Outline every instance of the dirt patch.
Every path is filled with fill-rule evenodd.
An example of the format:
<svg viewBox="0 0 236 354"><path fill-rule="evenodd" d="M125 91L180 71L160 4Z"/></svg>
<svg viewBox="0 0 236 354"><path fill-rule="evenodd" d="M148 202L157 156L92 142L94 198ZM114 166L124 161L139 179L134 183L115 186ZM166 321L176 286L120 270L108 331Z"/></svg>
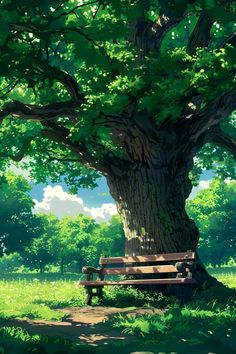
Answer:
<svg viewBox="0 0 236 354"><path fill-rule="evenodd" d="M96 307L68 308L60 309L60 311L64 312L67 317L64 321L58 322L54 321L36 320L28 320L16 319L1 321L1 325L6 326L11 326L24 327L30 334L38 333L45 334L49 336L57 336L67 338L81 343L88 344L95 346L112 343L115 341L121 341L125 340L129 343L132 342L133 338L107 325L106 320L120 313L125 314L133 314L160 313L164 312L158 309L150 309L144 308L134 309L111 307L104 307L98 306Z"/></svg>

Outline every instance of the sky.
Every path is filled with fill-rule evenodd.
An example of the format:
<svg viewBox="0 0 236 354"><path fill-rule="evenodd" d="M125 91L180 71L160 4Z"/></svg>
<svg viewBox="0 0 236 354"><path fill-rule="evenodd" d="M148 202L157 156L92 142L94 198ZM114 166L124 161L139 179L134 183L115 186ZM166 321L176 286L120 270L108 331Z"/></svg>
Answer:
<svg viewBox="0 0 236 354"><path fill-rule="evenodd" d="M65 216L75 216L80 213L82 213L93 218L98 222L107 222L113 215L117 214L117 211L114 200L111 196L109 192L108 186L104 177L101 177L97 182L99 186L92 190L83 188L79 188L77 195L72 195L68 193L68 188L64 183L58 184L59 183L39 184L35 185L32 181L30 181L27 172L13 166L12 165L11 170L16 173L23 174L30 182L32 189L30 193L35 202L34 213L42 212L47 214L52 213L61 218ZM189 198L193 198L199 190L207 188L209 185L213 176L212 171L204 171L201 177L200 182L198 187L194 187Z"/></svg>

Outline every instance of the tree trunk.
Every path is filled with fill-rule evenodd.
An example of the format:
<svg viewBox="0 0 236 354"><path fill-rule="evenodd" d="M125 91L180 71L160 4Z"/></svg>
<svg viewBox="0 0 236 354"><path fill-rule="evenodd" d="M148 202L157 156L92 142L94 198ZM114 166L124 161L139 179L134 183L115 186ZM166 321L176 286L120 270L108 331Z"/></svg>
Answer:
<svg viewBox="0 0 236 354"><path fill-rule="evenodd" d="M79 258L77 263L77 267L78 273L82 273L83 263L83 259L81 258Z"/></svg>
<svg viewBox="0 0 236 354"><path fill-rule="evenodd" d="M44 267L42 262L40 260L40 273L41 275L44 271Z"/></svg>
<svg viewBox="0 0 236 354"><path fill-rule="evenodd" d="M108 176L108 183L111 194L116 201L117 207L123 223L126 238L125 245L125 251L126 255L140 255L164 253L177 252L184 252L190 250L195 251L199 240L199 232L193 220L190 220L185 210L185 202L191 191L192 187L187 171L180 176L172 175L167 168L152 168L144 166L138 168L127 170L122 178L114 176ZM208 281L208 283L211 278L199 260L198 265L197 277L201 283Z"/></svg>
<svg viewBox="0 0 236 354"><path fill-rule="evenodd" d="M64 273L64 257L62 257L60 263L60 274L63 275Z"/></svg>

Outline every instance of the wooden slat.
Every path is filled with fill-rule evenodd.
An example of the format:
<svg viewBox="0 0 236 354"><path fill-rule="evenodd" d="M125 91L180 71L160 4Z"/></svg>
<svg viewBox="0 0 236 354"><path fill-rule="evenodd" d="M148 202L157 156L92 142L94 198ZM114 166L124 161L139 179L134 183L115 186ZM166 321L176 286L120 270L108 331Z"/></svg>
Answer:
<svg viewBox="0 0 236 354"><path fill-rule="evenodd" d="M147 262L165 261L180 260L188 259L189 260L195 259L195 252L182 252L180 253L176 253L162 254L152 255L134 256L118 257L104 258L100 258L100 264L103 265L109 264L126 263Z"/></svg>
<svg viewBox="0 0 236 354"><path fill-rule="evenodd" d="M133 267L129 267L109 268L104 268L103 270L103 274L106 275L123 274L121 275L128 274L146 274L165 273L171 273L175 272L176 274L177 270L176 267L172 265L162 265L158 266L147 266Z"/></svg>
<svg viewBox="0 0 236 354"><path fill-rule="evenodd" d="M193 279L181 278L168 278L166 279L152 279L132 280L111 281L80 281L79 285L88 286L106 286L125 285L135 285L156 284L195 284L197 280Z"/></svg>

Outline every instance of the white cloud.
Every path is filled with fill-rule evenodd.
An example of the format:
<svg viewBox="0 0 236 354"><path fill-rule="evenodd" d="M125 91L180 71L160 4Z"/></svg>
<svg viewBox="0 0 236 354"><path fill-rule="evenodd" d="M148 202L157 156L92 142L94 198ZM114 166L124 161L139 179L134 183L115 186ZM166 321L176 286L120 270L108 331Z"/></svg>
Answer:
<svg viewBox="0 0 236 354"><path fill-rule="evenodd" d="M117 209L115 204L109 203L104 203L106 204L102 204L100 208L90 208L85 207L84 210L91 214L94 219L99 222L106 221L108 221L111 217L112 216L117 214Z"/></svg>
<svg viewBox="0 0 236 354"><path fill-rule="evenodd" d="M192 188L192 191L189 197L189 199L193 199L198 191L208 188L210 184L213 181L211 180L202 180L200 181L198 186Z"/></svg>
<svg viewBox="0 0 236 354"><path fill-rule="evenodd" d="M203 189L204 189L208 188L210 184L212 181L213 180L203 180L199 182L199 186L198 186L200 190Z"/></svg>
<svg viewBox="0 0 236 354"><path fill-rule="evenodd" d="M72 216L76 216L77 214L82 213L93 218L98 222L107 221L112 217L110 216L117 214L117 210L115 204L110 203L102 204L101 207L93 208L89 208L84 205L83 199L77 196L69 194L64 191L62 187L58 185L53 187L49 185L44 188L44 192L42 201L40 202L34 198L35 205L34 210L35 213L41 212L49 214L50 213L54 214L58 217L61 218L68 215Z"/></svg>

